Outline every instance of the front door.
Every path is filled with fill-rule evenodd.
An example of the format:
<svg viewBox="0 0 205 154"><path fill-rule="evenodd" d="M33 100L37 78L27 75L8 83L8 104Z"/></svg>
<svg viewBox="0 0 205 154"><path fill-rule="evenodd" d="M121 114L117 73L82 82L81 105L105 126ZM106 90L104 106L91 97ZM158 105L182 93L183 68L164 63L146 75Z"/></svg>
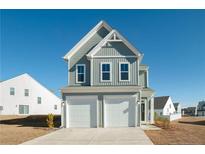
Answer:
<svg viewBox="0 0 205 154"><path fill-rule="evenodd" d="M145 102L143 100L141 103L141 121L144 122L145 120Z"/></svg>

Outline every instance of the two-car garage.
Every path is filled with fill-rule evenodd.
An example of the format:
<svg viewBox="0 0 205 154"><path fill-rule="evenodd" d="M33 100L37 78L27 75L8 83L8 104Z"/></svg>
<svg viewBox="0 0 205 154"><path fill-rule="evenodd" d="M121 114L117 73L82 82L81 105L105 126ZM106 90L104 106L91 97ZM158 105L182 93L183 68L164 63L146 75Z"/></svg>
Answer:
<svg viewBox="0 0 205 154"><path fill-rule="evenodd" d="M99 97L96 95L88 95L84 96L80 95L82 96L67 96L66 98L67 102L66 106L66 127L91 127L93 128L101 126L106 127L132 127L136 126L136 121L137 117L136 110L137 112L136 103L136 97L133 95L104 95L103 97Z"/></svg>

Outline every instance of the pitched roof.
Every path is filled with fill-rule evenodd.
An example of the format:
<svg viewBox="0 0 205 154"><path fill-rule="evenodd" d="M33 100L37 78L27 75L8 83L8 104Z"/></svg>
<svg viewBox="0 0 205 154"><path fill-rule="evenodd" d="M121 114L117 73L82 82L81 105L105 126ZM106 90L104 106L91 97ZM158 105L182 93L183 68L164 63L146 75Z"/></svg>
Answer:
<svg viewBox="0 0 205 154"><path fill-rule="evenodd" d="M71 58L72 56L73 55L77 52L79 48L83 46L96 32L97 34L97 32L101 27L105 27L105 28L110 31L113 29L104 21L100 21L97 25L86 34L70 51L66 52L68 53L62 58L66 60L67 60Z"/></svg>
<svg viewBox="0 0 205 154"><path fill-rule="evenodd" d="M114 34L130 49L137 57L141 57L144 55L142 54L131 44L116 30L114 29L102 40L101 41L101 42L92 49L87 55L89 57L93 57L101 48L103 46L109 41Z"/></svg>
<svg viewBox="0 0 205 154"><path fill-rule="evenodd" d="M174 107L177 107L179 104L180 103L173 103Z"/></svg>
<svg viewBox="0 0 205 154"><path fill-rule="evenodd" d="M29 80L30 83L32 79L32 81L33 81L41 87L48 91L49 92L53 94L51 95L53 95L59 99L61 99L59 97L55 95L56 94L52 92L48 89L42 84L35 79L30 75L28 73L25 73L21 74L12 78L5 80L1 82L0 83L1 84L5 84L5 83L10 81L11 80L15 80L21 78L19 79L23 78L27 80L27 79L31 79L31 80Z"/></svg>
<svg viewBox="0 0 205 154"><path fill-rule="evenodd" d="M179 105L179 103L173 103L175 110L177 110Z"/></svg>
<svg viewBox="0 0 205 154"><path fill-rule="evenodd" d="M154 100L154 109L163 109L168 100L170 96L162 96L160 97L155 97Z"/></svg>

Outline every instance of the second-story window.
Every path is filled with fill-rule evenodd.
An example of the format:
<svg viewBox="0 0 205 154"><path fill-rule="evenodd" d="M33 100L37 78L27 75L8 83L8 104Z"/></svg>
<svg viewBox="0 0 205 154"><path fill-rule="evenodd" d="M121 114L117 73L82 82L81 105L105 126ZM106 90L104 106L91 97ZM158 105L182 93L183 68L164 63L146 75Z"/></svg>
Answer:
<svg viewBox="0 0 205 154"><path fill-rule="evenodd" d="M40 104L41 104L42 100L41 101L41 97L37 97L37 103Z"/></svg>
<svg viewBox="0 0 205 154"><path fill-rule="evenodd" d="M105 62L101 63L101 81L111 81L111 63L108 63Z"/></svg>
<svg viewBox="0 0 205 154"><path fill-rule="evenodd" d="M29 89L24 89L24 96L29 96Z"/></svg>
<svg viewBox="0 0 205 154"><path fill-rule="evenodd" d="M83 64L77 64L76 67L76 82L79 83L85 83L85 65Z"/></svg>
<svg viewBox="0 0 205 154"><path fill-rule="evenodd" d="M10 90L10 95L15 95L15 88L11 87Z"/></svg>
<svg viewBox="0 0 205 154"><path fill-rule="evenodd" d="M121 62L119 65L119 77L120 81L129 81L129 63L125 62Z"/></svg>

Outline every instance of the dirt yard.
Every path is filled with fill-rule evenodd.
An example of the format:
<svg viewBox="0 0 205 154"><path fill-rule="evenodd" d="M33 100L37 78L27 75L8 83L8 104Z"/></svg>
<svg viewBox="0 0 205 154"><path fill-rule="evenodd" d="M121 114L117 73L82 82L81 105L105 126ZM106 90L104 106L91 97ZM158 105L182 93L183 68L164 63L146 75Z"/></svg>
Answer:
<svg viewBox="0 0 205 154"><path fill-rule="evenodd" d="M35 138L46 134L56 130L56 128L54 129L49 129L46 125L46 120L45 122L46 116L0 116L0 144L19 144L24 142ZM59 127L59 121L56 126L57 127Z"/></svg>
<svg viewBox="0 0 205 154"><path fill-rule="evenodd" d="M181 144L188 145L193 145L197 144L201 145L205 145L205 118L193 117L183 117L183 118L177 121L175 121L171 122L170 127L171 128L154 131L145 131L145 132L150 139L151 139L154 144L163 145L183 145Z"/></svg>

